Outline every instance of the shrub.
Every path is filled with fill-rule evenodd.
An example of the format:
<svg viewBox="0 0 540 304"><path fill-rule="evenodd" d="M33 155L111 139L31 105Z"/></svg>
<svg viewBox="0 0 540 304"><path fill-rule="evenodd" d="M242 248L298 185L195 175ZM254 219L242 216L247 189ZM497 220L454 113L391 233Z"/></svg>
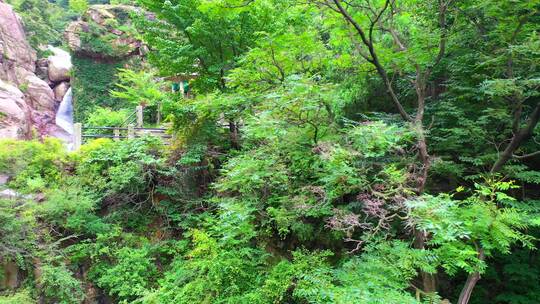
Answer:
<svg viewBox="0 0 540 304"><path fill-rule="evenodd" d="M25 289L16 292L12 294L4 295L0 296L0 304L33 304L37 302L31 297L31 294L29 290Z"/></svg>
<svg viewBox="0 0 540 304"><path fill-rule="evenodd" d="M69 0L69 7L73 10L79 13L84 13L88 8L88 1L86 0Z"/></svg>
<svg viewBox="0 0 540 304"><path fill-rule="evenodd" d="M122 300L133 300L147 293L152 284L155 280L157 275L157 268L154 259L150 254L149 248L135 248L125 247L118 250L114 256L115 263L101 274L97 280L98 285L108 291L112 295L117 297Z"/></svg>
<svg viewBox="0 0 540 304"><path fill-rule="evenodd" d="M42 143L37 141L0 140L0 172L13 177L9 185L14 188L26 192L43 190L47 188L53 188L59 185L62 180L65 173L62 168L68 163L67 152L65 148L59 140L50 138L46 138Z"/></svg>
<svg viewBox="0 0 540 304"><path fill-rule="evenodd" d="M125 125L129 114L127 109L123 109L115 111L109 108L101 107L96 107L89 115L85 123L90 126L120 127Z"/></svg>
<svg viewBox="0 0 540 304"><path fill-rule="evenodd" d="M78 304L82 302L84 295L81 282L74 278L72 274L65 265L56 266L50 265L44 265L42 268L42 275L40 280L42 285L42 290L49 303L50 302L65 304Z"/></svg>

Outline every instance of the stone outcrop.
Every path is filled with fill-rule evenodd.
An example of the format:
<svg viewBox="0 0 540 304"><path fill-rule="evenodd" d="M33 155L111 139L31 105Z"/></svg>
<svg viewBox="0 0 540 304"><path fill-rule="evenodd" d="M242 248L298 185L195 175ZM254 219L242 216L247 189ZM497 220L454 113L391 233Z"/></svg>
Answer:
<svg viewBox="0 0 540 304"><path fill-rule="evenodd" d="M126 5L92 5L83 15L80 20L72 22L66 29L65 33L65 37L71 50L75 53L83 57L88 57L96 59L106 59L123 58L135 55L140 55L144 49L142 42L138 40L131 34L118 29L118 25L129 25L131 21L127 17L130 13L139 10L139 8ZM96 49L96 45L101 46Z"/></svg>
<svg viewBox="0 0 540 304"><path fill-rule="evenodd" d="M0 113L11 118L14 118L20 121L24 119L24 109L26 108L26 104L24 100L24 95L19 89L0 80Z"/></svg>
<svg viewBox="0 0 540 304"><path fill-rule="evenodd" d="M91 5L79 19L70 23L65 30L64 37L74 58L74 70L72 82L73 87L73 111L77 120L83 120L89 115L92 108L102 105L106 100L110 100L109 91L113 89L114 75L118 67L128 68L140 66L145 60L144 56L148 50L147 46L137 39L136 30L132 22L131 15L142 13L150 20L153 15L144 11L140 8L127 5ZM96 73L103 75L103 81L94 85Z"/></svg>
<svg viewBox="0 0 540 304"><path fill-rule="evenodd" d="M13 10L11 6L0 0L0 79L2 79L16 84L20 84L20 80L17 76L21 74L21 70L32 73L35 71L36 52L32 48L28 42L19 16Z"/></svg>
<svg viewBox="0 0 540 304"><path fill-rule="evenodd" d="M31 74L25 78L25 86L26 90L25 94L33 109L40 111L54 111L55 107L55 100L53 91L50 86L46 82L35 75Z"/></svg>
<svg viewBox="0 0 540 304"><path fill-rule="evenodd" d="M25 77L33 74L35 67L36 53L27 42L25 33L20 18L13 10L11 6L0 1L0 112L0 138L22 138L26 136L26 132L30 122L30 112L23 93L17 86L23 83Z"/></svg>
<svg viewBox="0 0 540 304"><path fill-rule="evenodd" d="M70 77L70 72L72 68L70 54L67 52L58 48L50 47L49 48L54 54L48 57L48 76L51 82L57 83L55 82L69 81Z"/></svg>
<svg viewBox="0 0 540 304"><path fill-rule="evenodd" d="M83 23L82 21L74 21L67 26L65 30L64 37L65 38L70 49L75 52L81 52L82 50L82 45L80 35L81 32L84 32Z"/></svg>
<svg viewBox="0 0 540 304"><path fill-rule="evenodd" d="M17 88L0 80L0 138L21 138L25 136L28 128L28 108L24 98L24 94Z"/></svg>
<svg viewBox="0 0 540 304"><path fill-rule="evenodd" d="M62 100L70 87L69 83L64 81L55 86L53 90L56 102L57 101L62 101Z"/></svg>
<svg viewBox="0 0 540 304"><path fill-rule="evenodd" d="M19 273L19 269L16 263L10 260L3 260L0 264L3 272L1 277L0 286L1 289L14 289L19 287L20 282Z"/></svg>

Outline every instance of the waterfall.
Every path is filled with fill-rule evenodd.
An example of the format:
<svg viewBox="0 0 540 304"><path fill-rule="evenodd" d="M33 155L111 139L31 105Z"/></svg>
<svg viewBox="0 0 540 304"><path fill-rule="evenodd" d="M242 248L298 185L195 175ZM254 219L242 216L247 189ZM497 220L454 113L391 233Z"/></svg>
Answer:
<svg viewBox="0 0 540 304"><path fill-rule="evenodd" d="M70 134L73 134L73 116L72 95L72 91L70 87L62 99L62 100L56 114L56 125L58 126Z"/></svg>
<svg viewBox="0 0 540 304"><path fill-rule="evenodd" d="M54 128L51 135L60 139L64 142L68 150L72 150L73 146L74 121L73 114L73 103L72 105L73 95L72 90L70 87L64 95L56 112L55 119L55 123L58 128ZM53 54L47 57L49 77L51 80L51 70L54 69L57 74L61 74L54 86L59 86L65 81L69 81L69 79L65 79L65 73L70 71L72 67L71 58L69 53L59 48L49 45L48 48Z"/></svg>

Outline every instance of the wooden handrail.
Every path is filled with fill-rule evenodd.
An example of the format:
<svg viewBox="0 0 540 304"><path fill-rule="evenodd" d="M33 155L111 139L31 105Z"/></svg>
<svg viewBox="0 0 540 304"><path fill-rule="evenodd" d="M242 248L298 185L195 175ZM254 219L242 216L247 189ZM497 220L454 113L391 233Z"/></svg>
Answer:
<svg viewBox="0 0 540 304"><path fill-rule="evenodd" d="M134 127L135 130L147 130L162 131L166 131L169 129L163 128L155 128L139 127Z"/></svg>
<svg viewBox="0 0 540 304"><path fill-rule="evenodd" d="M84 134L80 137L85 138L130 138L127 136L118 136L107 134L88 134L84 135ZM158 137L162 138L172 138L172 136L170 135L165 135L161 136ZM137 135L137 134L133 137L138 138L144 137L145 136Z"/></svg>
<svg viewBox="0 0 540 304"><path fill-rule="evenodd" d="M126 127L110 127L92 126L82 126L82 129L94 129L111 130L116 130L114 129L123 130L128 130L128 128Z"/></svg>

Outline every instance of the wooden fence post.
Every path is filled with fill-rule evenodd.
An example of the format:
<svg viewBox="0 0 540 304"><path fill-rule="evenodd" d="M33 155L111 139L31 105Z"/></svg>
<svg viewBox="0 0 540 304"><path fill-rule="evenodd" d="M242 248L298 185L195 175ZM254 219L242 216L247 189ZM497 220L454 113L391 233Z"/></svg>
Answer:
<svg viewBox="0 0 540 304"><path fill-rule="evenodd" d="M116 126L113 131L114 133L114 141L118 141L120 138L120 131Z"/></svg>
<svg viewBox="0 0 540 304"><path fill-rule="evenodd" d="M161 102L158 103L157 116L157 124L158 126L161 122L161 118L162 106Z"/></svg>
<svg viewBox="0 0 540 304"><path fill-rule="evenodd" d="M135 132L134 127L131 123L129 126L128 124L128 132L127 130L128 139L134 139L135 137Z"/></svg>
<svg viewBox="0 0 540 304"><path fill-rule="evenodd" d="M75 123L73 126L73 131L74 129L73 136L73 149L76 151L80 149L82 142L82 124L80 123Z"/></svg>
<svg viewBox="0 0 540 304"><path fill-rule="evenodd" d="M140 105L136 107L137 123L137 127L142 128L143 126L143 107Z"/></svg>

